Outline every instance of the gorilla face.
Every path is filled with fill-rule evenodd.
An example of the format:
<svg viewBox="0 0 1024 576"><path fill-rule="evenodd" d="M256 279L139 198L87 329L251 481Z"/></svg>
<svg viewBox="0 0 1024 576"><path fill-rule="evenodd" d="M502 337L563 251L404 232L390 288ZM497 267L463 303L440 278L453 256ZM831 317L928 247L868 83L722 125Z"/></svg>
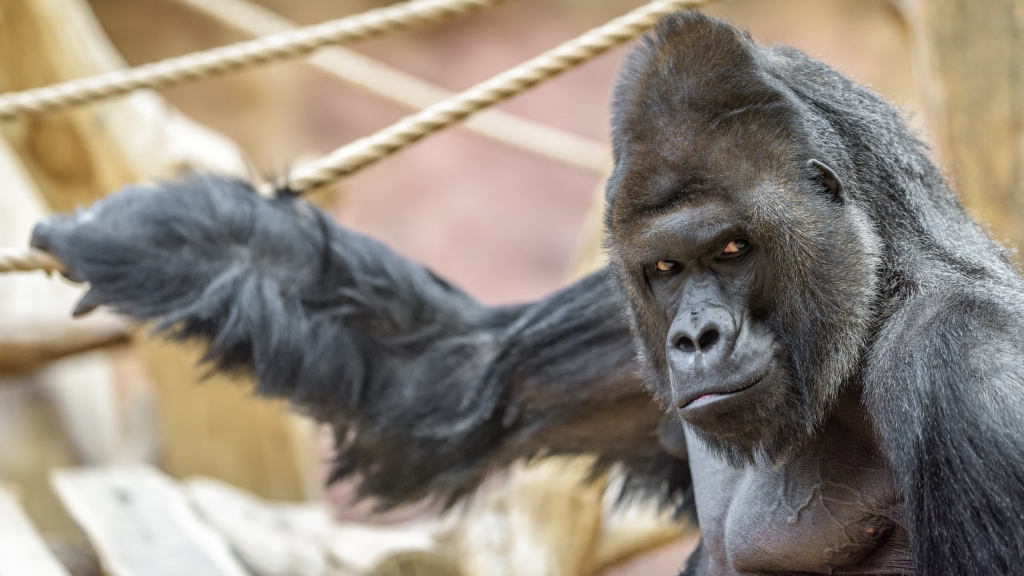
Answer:
<svg viewBox="0 0 1024 576"><path fill-rule="evenodd" d="M705 429L733 419L729 426L721 427L725 434L734 434L742 422L742 407L765 402L774 395L785 394L791 380L788 359L774 334L766 327L763 316L755 317L750 305L762 260L763 240L742 223L751 221L740 207L722 201L712 200L651 217L642 238L632 246L634 252L643 254L643 281L649 294L649 303L664 312L667 326L663 343L668 380L667 402L685 421Z"/></svg>
<svg viewBox="0 0 1024 576"><path fill-rule="evenodd" d="M651 384L664 406L688 424L709 446L734 462L773 462L785 457L822 422L845 383L854 377L873 319L878 240L868 220L851 200L852 190L830 165L842 165L846 158L829 158L828 138L803 127L801 103L763 71L757 47L744 36L702 52L690 37L686 51L671 46L671 26L631 56L616 95L615 128L616 169L609 183L607 220L611 260L630 305L635 335ZM722 45L747 48L723 54ZM735 36L737 31L725 27L720 33Z"/></svg>

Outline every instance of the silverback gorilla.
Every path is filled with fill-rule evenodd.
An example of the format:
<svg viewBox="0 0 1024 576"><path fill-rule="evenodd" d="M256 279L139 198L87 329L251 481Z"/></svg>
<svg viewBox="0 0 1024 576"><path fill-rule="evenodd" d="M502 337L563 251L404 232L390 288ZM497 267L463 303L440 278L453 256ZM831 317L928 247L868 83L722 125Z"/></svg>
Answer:
<svg viewBox="0 0 1024 576"><path fill-rule="evenodd" d="M608 268L536 303L491 308L375 241L338 226L327 216L284 190L273 200L259 198L247 183L205 175L155 186L133 186L73 216L56 217L37 226L32 243L55 254L68 265L68 276L92 284L77 313L105 304L180 338L202 338L217 369L253 373L261 394L283 397L335 427L341 451L333 478L361 475L363 492L393 504L432 495L453 499L472 491L486 472L525 454L593 452L632 471L635 489L659 490L699 523L704 541L685 569L688 575L783 574L1024 575L1024 283L1007 256L965 213L898 112L876 95L792 48L760 48L744 32L695 12L671 17L630 54L616 89L613 126L616 167L607 191Z"/></svg>

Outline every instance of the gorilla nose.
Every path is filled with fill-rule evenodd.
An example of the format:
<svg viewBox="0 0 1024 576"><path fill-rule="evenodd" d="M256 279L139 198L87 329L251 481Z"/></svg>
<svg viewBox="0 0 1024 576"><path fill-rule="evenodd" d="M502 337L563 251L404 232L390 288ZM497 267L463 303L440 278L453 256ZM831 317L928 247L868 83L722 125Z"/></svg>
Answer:
<svg viewBox="0 0 1024 576"><path fill-rule="evenodd" d="M683 352L695 352L699 351L703 353L711 351L711 349L722 337L722 333L714 326L710 326L700 331L699 335L695 338L687 334L679 335L679 347L683 349Z"/></svg>
<svg viewBox="0 0 1024 576"><path fill-rule="evenodd" d="M721 341L721 333L718 327L714 325L709 325L701 328L697 331L681 331L676 338L676 344L678 348L685 352L692 353L698 352L705 353L710 352L713 347Z"/></svg>
<svg viewBox="0 0 1024 576"><path fill-rule="evenodd" d="M675 348L685 354L695 356L700 355L710 360L712 356L717 357L730 348L736 337L734 323L731 316L724 310L712 309L681 314L682 318L677 318L673 324L672 341Z"/></svg>

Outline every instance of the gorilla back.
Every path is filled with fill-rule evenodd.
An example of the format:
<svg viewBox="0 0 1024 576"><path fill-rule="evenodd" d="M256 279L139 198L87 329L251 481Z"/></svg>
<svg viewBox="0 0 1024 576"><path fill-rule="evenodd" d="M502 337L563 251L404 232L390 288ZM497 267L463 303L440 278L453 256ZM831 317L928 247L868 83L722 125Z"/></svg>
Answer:
<svg viewBox="0 0 1024 576"><path fill-rule="evenodd" d="M690 575L783 574L983 575L1024 573L1024 285L1007 256L963 211L927 154L892 105L793 48L760 48L742 31L697 13L671 17L630 56L616 91L614 118L615 171L608 187L609 268L536 303L491 309L371 239L355 234L289 194L261 200L248 184L209 176L151 187L132 187L74 216L57 217L38 226L32 243L57 254L71 276L92 283L80 312L105 303L139 319L156 319L170 335L209 341L209 358L219 369L252 371L263 394L281 396L335 427L341 452L334 477L360 473L364 491L392 504L432 494L453 498L472 490L488 471L519 456L555 452L590 452L627 465L638 482L696 511L704 542L686 568Z"/></svg>

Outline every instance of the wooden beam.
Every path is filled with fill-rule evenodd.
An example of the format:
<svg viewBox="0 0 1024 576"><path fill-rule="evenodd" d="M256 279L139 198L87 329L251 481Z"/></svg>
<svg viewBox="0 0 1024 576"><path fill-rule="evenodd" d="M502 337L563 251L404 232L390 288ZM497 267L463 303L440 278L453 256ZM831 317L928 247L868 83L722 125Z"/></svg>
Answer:
<svg viewBox="0 0 1024 576"><path fill-rule="evenodd" d="M166 465L173 475L203 474L223 479L271 498L302 499L318 493L320 478L314 451L312 424L290 413L284 405L251 396L252 382L219 377L204 380L205 370L193 367L200 356L195 347L183 347L147 338L149 333L140 333L133 343L146 362L155 387ZM245 176L247 171L243 155L233 143L185 117L151 91L140 91L126 97L75 110L1 123L0 132L9 140L51 208L61 211L87 204L128 184L172 177L190 169ZM25 89L119 68L125 64L104 33L85 0L0 0L0 91ZM18 242L27 242L28 232L23 232ZM70 302L59 309L70 311Z"/></svg>
<svg viewBox="0 0 1024 576"><path fill-rule="evenodd" d="M164 439L163 467L177 478L200 475L214 477L272 499L298 501L313 497L322 491L315 448L313 424L291 412L287 402L253 397L251 382L223 375L208 376L209 368L198 365L204 351L196 344L169 344L140 336L136 339L135 347L155 380L161 430Z"/></svg>
<svg viewBox="0 0 1024 576"><path fill-rule="evenodd" d="M111 576L246 576L246 572L233 556L224 540L197 517L180 488L172 479L153 468L142 465L121 465L108 467L57 471L51 476L54 487L71 514L90 539L106 572Z"/></svg>
<svg viewBox="0 0 1024 576"><path fill-rule="evenodd" d="M84 293L83 288L39 273L5 274L0 277L0 332L8 342L0 341L0 375L37 370L31 380L58 409L61 420L39 431L40 444L60 445L70 440L78 457L90 462L116 458L123 444L115 414L116 383L107 357L101 354L84 356L49 366L47 362L60 359L68 354L81 352L111 336L102 318L82 326L70 327L69 312ZM4 137L0 134L0 248L24 247L35 224L48 213L44 198L22 161ZM52 496L43 488L32 486L24 489L25 507L34 514L53 509ZM44 470L0 469L0 477L14 474L23 478L45 476ZM36 516L35 520L43 525L70 525L62 515L51 516ZM64 328L73 329L73 338L66 342L55 342L48 338ZM46 458L25 460L22 465L30 467L44 465ZM0 9L4 8L6 0L0 0ZM102 327L103 335L92 331ZM59 328L50 322L59 322Z"/></svg>
<svg viewBox="0 0 1024 576"><path fill-rule="evenodd" d="M460 567L464 573L476 576L577 576L585 573L600 528L602 516L602 497L608 476L591 479L594 457L567 457L555 456L529 462L518 462L512 466L504 482L475 497L456 534Z"/></svg>
<svg viewBox="0 0 1024 576"><path fill-rule="evenodd" d="M911 0L907 10L914 31L918 65L930 102L929 117L947 168L951 171L955 186L964 204L973 215L988 224L997 239L1014 246L1024 246L1024 0Z"/></svg>
<svg viewBox="0 0 1024 576"><path fill-rule="evenodd" d="M61 563L52 555L27 517L21 509L14 495L0 486L0 576L71 576Z"/></svg>
<svg viewBox="0 0 1024 576"><path fill-rule="evenodd" d="M257 574L309 576L326 574L328 558L325 534L330 532L332 525L326 506L314 504L284 504L267 502L248 492L219 481L198 477L183 484L183 491L202 519L221 535L244 565Z"/></svg>
<svg viewBox="0 0 1024 576"><path fill-rule="evenodd" d="M268 575L302 575L323 574L327 565L344 574L381 576L400 573L387 571L390 564L415 564L414 568L400 574L456 574L451 543L454 517L432 517L390 525L338 521L332 520L327 503L291 504L266 501L238 488L208 478L194 478L183 483L183 489L202 518L231 544L233 550L254 573ZM448 571L431 572L427 567L449 567Z"/></svg>
<svg viewBox="0 0 1024 576"><path fill-rule="evenodd" d="M56 114L28 117L0 123L0 131L16 150L52 209L66 211L88 204L130 183L174 176L189 167L240 175L247 173L242 156L229 141L182 116L151 91L141 91L117 100ZM120 68L126 65L101 28L85 0L0 0L0 92L22 90Z"/></svg>
<svg viewBox="0 0 1024 576"><path fill-rule="evenodd" d="M114 345L123 345L129 343L129 327L127 322L113 314L99 312L79 320L68 317L57 317L46 319L5 316L0 319L0 375L25 373L45 364L64 357Z"/></svg>

